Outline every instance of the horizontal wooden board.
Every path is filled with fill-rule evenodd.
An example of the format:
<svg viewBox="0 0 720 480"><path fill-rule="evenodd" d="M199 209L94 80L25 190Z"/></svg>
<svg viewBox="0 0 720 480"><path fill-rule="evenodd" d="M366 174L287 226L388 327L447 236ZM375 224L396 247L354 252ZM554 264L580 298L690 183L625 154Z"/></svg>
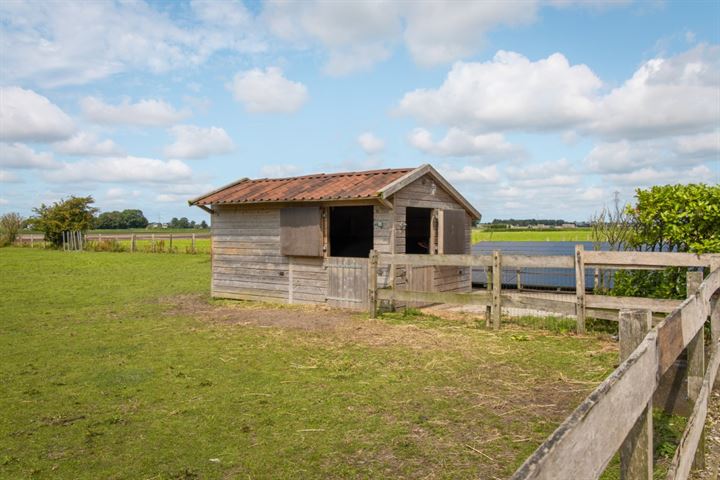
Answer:
<svg viewBox="0 0 720 480"><path fill-rule="evenodd" d="M618 267L629 266L669 267L673 266L680 267L709 267L711 263L712 255L698 255L690 253L648 252L618 252L596 251L584 251L583 256L585 265L616 266Z"/></svg>
<svg viewBox="0 0 720 480"><path fill-rule="evenodd" d="M490 294L486 292L470 293L425 292L385 289L378 289L378 299L383 300L397 300L404 301L453 304L464 305L488 305L490 301Z"/></svg>
<svg viewBox="0 0 720 480"><path fill-rule="evenodd" d="M590 294L585 296L587 307L592 308L614 309L618 310L623 309L640 309L649 310L655 312L669 313L679 307L682 302L678 300L655 299L638 297L620 297Z"/></svg>

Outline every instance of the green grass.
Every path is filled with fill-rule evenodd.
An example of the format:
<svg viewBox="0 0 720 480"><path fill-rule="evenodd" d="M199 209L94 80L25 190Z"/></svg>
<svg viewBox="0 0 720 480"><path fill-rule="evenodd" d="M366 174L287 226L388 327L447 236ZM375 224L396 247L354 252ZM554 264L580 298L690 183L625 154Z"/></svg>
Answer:
<svg viewBox="0 0 720 480"><path fill-rule="evenodd" d="M203 255L141 255L0 248L0 385L0 478L15 478L487 478L508 476L612 368L617 356L614 344L598 337L580 337L509 324L500 333L477 328L475 319L451 321L414 312L390 314L375 322L361 315L353 317L346 329L290 329L231 324L174 307L187 294L201 294L197 303L207 309L223 308L253 316L268 311L246 302L209 301L210 257ZM313 310L282 306L289 316L313 316Z"/></svg>
<svg viewBox="0 0 720 480"><path fill-rule="evenodd" d="M483 241L510 241L514 242L529 241L537 242L538 241L592 241L591 233L590 229L543 230L507 230L499 231L474 229L472 232L472 243L477 243Z"/></svg>

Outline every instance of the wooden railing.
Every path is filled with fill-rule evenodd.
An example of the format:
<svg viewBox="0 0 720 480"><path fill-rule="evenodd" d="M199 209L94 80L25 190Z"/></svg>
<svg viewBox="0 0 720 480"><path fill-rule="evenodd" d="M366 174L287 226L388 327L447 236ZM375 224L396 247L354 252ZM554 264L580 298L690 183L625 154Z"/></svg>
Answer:
<svg viewBox="0 0 720 480"><path fill-rule="evenodd" d="M653 479L653 450L652 405L653 397L665 374L685 351L687 358L687 396L692 408L686 427L667 473L667 480L686 479L693 465L702 468L704 460L703 432L709 399L720 368L720 263L718 256L669 253L612 252L584 252L577 247L575 257L550 257L502 256L497 251L491 256L450 255L440 256L371 254L369 271L371 307L374 313L380 300L414 301L485 305L490 308L493 326L499 327L501 305L525 305L566 313L574 310L578 318L578 331L584 326L585 310L597 307L618 312L621 363L522 465L513 475L512 480L539 479L598 479L616 453L620 453L621 479ZM680 303L630 297L608 297L585 294L584 269L588 265L618 268L657 268L670 266L709 267L711 274L702 282L702 272L688 272L688 298ZM439 265L491 267L492 286L489 292L471 293L409 292L395 289L396 265L419 266ZM501 293L499 270L503 266L575 268L578 279L575 303L541 300ZM390 288L377 288L378 265L390 265ZM710 318L710 356L706 367L704 327ZM652 313L669 309L670 313L653 328Z"/></svg>
<svg viewBox="0 0 720 480"><path fill-rule="evenodd" d="M380 254L371 251L369 266L370 308L374 316L380 301L401 302L420 302L486 306L486 323L497 329L500 325L502 308L529 308L549 311L576 317L578 333L585 333L586 317L616 320L621 309L640 308L659 314L668 314L680 305L679 300L669 300L587 294L585 282L585 269L589 267L596 268L635 269L656 269L670 267L708 267L712 269L720 267L720 255L697 255L688 253L618 252L584 251L582 245L578 245L573 256L549 256L503 255L497 250L491 255L436 255ZM432 266L483 267L488 271L488 290L464 293L415 291L398 289L396 285L396 270L398 266L413 267ZM566 295L553 298L543 298L522 292L502 290L501 273L503 267L514 268L562 268L575 270L575 295ZM383 266L389 266L388 279L390 284L383 288L378 288L376 278L378 269Z"/></svg>

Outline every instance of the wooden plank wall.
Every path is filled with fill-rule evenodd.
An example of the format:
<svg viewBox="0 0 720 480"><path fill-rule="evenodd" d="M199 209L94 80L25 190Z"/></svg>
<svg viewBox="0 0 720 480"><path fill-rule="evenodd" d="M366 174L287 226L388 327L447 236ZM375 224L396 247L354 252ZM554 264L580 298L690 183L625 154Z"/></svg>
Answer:
<svg viewBox="0 0 720 480"><path fill-rule="evenodd" d="M395 250L391 253L405 254L405 237L406 207L413 207L440 209L462 209L463 207L459 204L427 174L396 193L393 200L395 208ZM435 291L446 292L467 292L471 290L471 269L467 267L443 267L433 267L432 287ZM404 267L398 267L396 274L396 284L399 289L406 288L407 278ZM468 214L465 243L467 255L471 253L471 220ZM437 235L435 235L436 241L434 247L437 248ZM379 248L377 253L384 253Z"/></svg>
<svg viewBox="0 0 720 480"><path fill-rule="evenodd" d="M216 214L212 215L212 236L213 248L211 289L214 297L281 302L306 303L324 303L327 289L327 274L321 258L283 256L280 252L280 210L276 207L253 207L215 206ZM290 295L290 276L293 280L292 299Z"/></svg>

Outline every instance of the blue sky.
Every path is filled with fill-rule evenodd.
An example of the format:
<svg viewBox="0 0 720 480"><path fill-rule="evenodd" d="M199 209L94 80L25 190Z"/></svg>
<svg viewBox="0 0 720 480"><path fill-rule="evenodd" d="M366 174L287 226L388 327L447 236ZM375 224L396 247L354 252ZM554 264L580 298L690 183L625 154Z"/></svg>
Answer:
<svg viewBox="0 0 720 480"><path fill-rule="evenodd" d="M215 1L165 2L10 2L0 3L0 212L16 211L29 216L33 207L72 195L92 195L101 211L140 207L152 222L183 216L198 220L208 218L200 209L187 207L187 200L241 177L260 177L433 164L470 199L486 219L535 217L586 220L619 192L621 200L630 202L635 188L667 183L720 182L720 2L543 1L491 2L345 2Z"/></svg>

